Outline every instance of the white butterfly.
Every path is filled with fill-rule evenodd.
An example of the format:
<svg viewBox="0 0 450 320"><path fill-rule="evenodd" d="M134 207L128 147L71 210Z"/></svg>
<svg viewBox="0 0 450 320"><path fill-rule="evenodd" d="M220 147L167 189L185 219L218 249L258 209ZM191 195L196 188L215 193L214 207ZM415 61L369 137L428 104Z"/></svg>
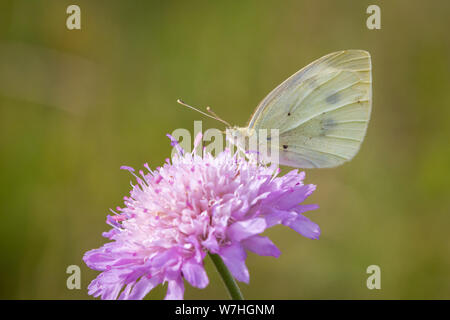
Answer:
<svg viewBox="0 0 450 320"><path fill-rule="evenodd" d="M235 127L231 129L235 137L257 135L260 129L279 129L279 164L300 168L317 168L334 167L352 159L356 155L365 136L371 112L372 97L371 59L368 52L361 50L346 50L329 54L313 62L296 73L282 83L266 96L258 106L250 120L248 126L243 128Z"/></svg>

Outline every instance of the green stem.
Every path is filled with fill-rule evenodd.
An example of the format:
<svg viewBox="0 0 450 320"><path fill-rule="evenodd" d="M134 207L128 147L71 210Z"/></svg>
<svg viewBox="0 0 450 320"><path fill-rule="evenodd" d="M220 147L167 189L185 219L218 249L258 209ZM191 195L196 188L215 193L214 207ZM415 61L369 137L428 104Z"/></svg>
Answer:
<svg viewBox="0 0 450 320"><path fill-rule="evenodd" d="M214 264L224 283L227 289L232 300L244 300L243 296L236 282L228 269L219 255L209 253L209 255Z"/></svg>

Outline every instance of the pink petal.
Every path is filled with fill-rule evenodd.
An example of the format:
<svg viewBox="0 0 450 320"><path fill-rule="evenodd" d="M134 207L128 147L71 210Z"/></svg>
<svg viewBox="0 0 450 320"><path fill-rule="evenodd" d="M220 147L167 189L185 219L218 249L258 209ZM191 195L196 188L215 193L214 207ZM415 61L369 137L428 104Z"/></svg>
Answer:
<svg viewBox="0 0 450 320"><path fill-rule="evenodd" d="M263 256L269 256L278 257L281 253L280 251L273 243L268 237L254 236L241 241L244 248L257 254Z"/></svg>
<svg viewBox="0 0 450 320"><path fill-rule="evenodd" d="M229 227L227 231L227 234L230 239L237 242L252 236L260 233L264 231L266 227L266 222L264 218L257 218L236 222Z"/></svg>
<svg viewBox="0 0 450 320"><path fill-rule="evenodd" d="M177 278L179 279L169 281L168 283L168 287L166 297L165 295L165 300L181 300L183 299L184 291L184 285L183 281L181 277Z"/></svg>
<svg viewBox="0 0 450 320"><path fill-rule="evenodd" d="M305 200L316 188L316 186L311 184L307 185L304 185L293 190L294 191L287 192L278 200L280 209L285 210L289 210Z"/></svg>
<svg viewBox="0 0 450 320"><path fill-rule="evenodd" d="M125 299L136 300L140 300L144 298L152 289L162 282L162 279L159 277L153 277L149 279L147 276L143 276L134 286L131 291L130 295Z"/></svg>
<svg viewBox="0 0 450 320"><path fill-rule="evenodd" d="M209 281L208 277L205 271L203 266L197 263L192 259L189 260L185 262L184 262L181 270L182 270L184 278L193 286L199 288L204 288L208 285Z"/></svg>
<svg viewBox="0 0 450 320"><path fill-rule="evenodd" d="M320 235L320 229L318 225L310 220L304 216L298 213L298 217L294 220L293 221L286 224L285 225L291 228L302 235L308 238L313 239L318 239Z"/></svg>
<svg viewBox="0 0 450 320"><path fill-rule="evenodd" d="M247 268L245 264L245 260L247 255L245 251L240 244L234 244L227 247L221 249L219 253L225 264L231 273L237 280L242 282L249 283L249 273Z"/></svg>

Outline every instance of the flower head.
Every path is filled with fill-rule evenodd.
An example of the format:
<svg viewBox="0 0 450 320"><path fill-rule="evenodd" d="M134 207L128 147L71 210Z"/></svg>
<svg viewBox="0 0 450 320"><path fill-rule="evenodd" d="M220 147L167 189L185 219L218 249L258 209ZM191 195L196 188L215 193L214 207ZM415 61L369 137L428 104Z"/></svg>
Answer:
<svg viewBox="0 0 450 320"><path fill-rule="evenodd" d="M129 197L124 197L124 208L118 208L114 215L107 217L107 222L113 228L102 235L112 240L99 248L86 252L83 259L89 267L103 272L89 284L89 294L104 299L141 299L158 284L168 282L167 299L182 299L184 292L183 278L194 287L205 288L209 281L203 265L203 260L208 252L219 255L236 280L249 283L249 273L245 263L248 250L260 255L278 257L280 252L270 239L261 235L267 228L280 224L290 227L305 237L317 239L320 233L319 227L302 214L306 211L316 209L318 205L300 205L315 189L315 185L303 185L304 173L294 170L283 176L278 176L279 170L275 165L265 166L225 150L215 157L207 153L202 156L184 152L172 138L172 143L179 151L161 167L152 171L146 163L146 172L140 171L137 175L131 167L122 167L134 175L137 183L133 185Z"/></svg>

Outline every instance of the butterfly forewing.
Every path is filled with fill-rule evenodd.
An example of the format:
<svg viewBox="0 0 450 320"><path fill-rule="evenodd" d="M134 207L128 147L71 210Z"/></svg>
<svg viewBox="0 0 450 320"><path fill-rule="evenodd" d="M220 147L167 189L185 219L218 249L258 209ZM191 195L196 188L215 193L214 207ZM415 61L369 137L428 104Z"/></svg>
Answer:
<svg viewBox="0 0 450 320"><path fill-rule="evenodd" d="M292 76L271 92L259 105L249 124L249 129L279 129L280 164L303 168L322 167L333 167L351 159L357 153L365 135L371 111L371 64L369 52L359 50L349 50L330 54L315 61Z"/></svg>

